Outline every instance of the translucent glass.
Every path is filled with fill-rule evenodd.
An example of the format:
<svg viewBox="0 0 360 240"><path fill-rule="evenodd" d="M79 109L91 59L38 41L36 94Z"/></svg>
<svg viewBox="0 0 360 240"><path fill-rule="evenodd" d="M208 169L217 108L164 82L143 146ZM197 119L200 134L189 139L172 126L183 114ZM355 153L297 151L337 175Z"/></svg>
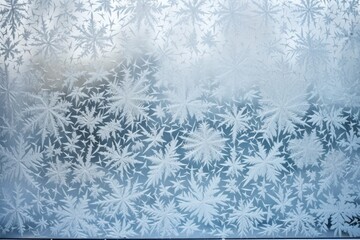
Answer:
<svg viewBox="0 0 360 240"><path fill-rule="evenodd" d="M360 10L359 1L321 0L162 0L2 0L0 7L0 238L17 237L86 238L217 238L360 237Z"/></svg>

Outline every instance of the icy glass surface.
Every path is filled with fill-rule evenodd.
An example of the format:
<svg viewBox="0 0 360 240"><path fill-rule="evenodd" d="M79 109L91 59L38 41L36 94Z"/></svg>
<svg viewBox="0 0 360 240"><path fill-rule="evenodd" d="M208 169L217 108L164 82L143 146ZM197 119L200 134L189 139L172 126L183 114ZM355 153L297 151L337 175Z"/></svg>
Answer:
<svg viewBox="0 0 360 240"><path fill-rule="evenodd" d="M360 6L357 0L128 0L0 0L0 237L121 238L258 237L360 237Z"/></svg>

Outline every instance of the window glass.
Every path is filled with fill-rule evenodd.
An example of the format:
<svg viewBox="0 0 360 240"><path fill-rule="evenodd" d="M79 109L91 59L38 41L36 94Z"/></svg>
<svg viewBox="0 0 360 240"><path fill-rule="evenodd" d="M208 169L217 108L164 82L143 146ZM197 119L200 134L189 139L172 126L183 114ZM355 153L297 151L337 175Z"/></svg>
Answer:
<svg viewBox="0 0 360 240"><path fill-rule="evenodd" d="M65 238L218 238L360 237L360 14L359 0L213 0L2 0L0 7L0 238L44 237Z"/></svg>

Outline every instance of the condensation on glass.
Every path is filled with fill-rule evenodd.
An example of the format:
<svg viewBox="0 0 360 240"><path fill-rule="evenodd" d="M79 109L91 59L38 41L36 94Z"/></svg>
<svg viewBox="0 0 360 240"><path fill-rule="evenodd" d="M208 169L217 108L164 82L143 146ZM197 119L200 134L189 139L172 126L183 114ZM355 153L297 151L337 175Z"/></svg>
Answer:
<svg viewBox="0 0 360 240"><path fill-rule="evenodd" d="M360 8L358 0L213 0L121 0L2 0L0 8L0 237L111 238L192 238L211 237L222 238L351 237L360 237L360 31Z"/></svg>

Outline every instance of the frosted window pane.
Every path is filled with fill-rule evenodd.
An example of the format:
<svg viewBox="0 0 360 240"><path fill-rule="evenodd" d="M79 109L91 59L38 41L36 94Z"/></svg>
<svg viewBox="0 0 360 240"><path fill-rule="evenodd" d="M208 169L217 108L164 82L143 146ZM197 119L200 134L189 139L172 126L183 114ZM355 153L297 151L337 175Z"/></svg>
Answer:
<svg viewBox="0 0 360 240"><path fill-rule="evenodd" d="M213 237L222 238L263 237L360 237L360 127L359 118L360 96L360 1L320 0L182 0L122 0L2 0L0 8L0 237L111 238L176 238Z"/></svg>

